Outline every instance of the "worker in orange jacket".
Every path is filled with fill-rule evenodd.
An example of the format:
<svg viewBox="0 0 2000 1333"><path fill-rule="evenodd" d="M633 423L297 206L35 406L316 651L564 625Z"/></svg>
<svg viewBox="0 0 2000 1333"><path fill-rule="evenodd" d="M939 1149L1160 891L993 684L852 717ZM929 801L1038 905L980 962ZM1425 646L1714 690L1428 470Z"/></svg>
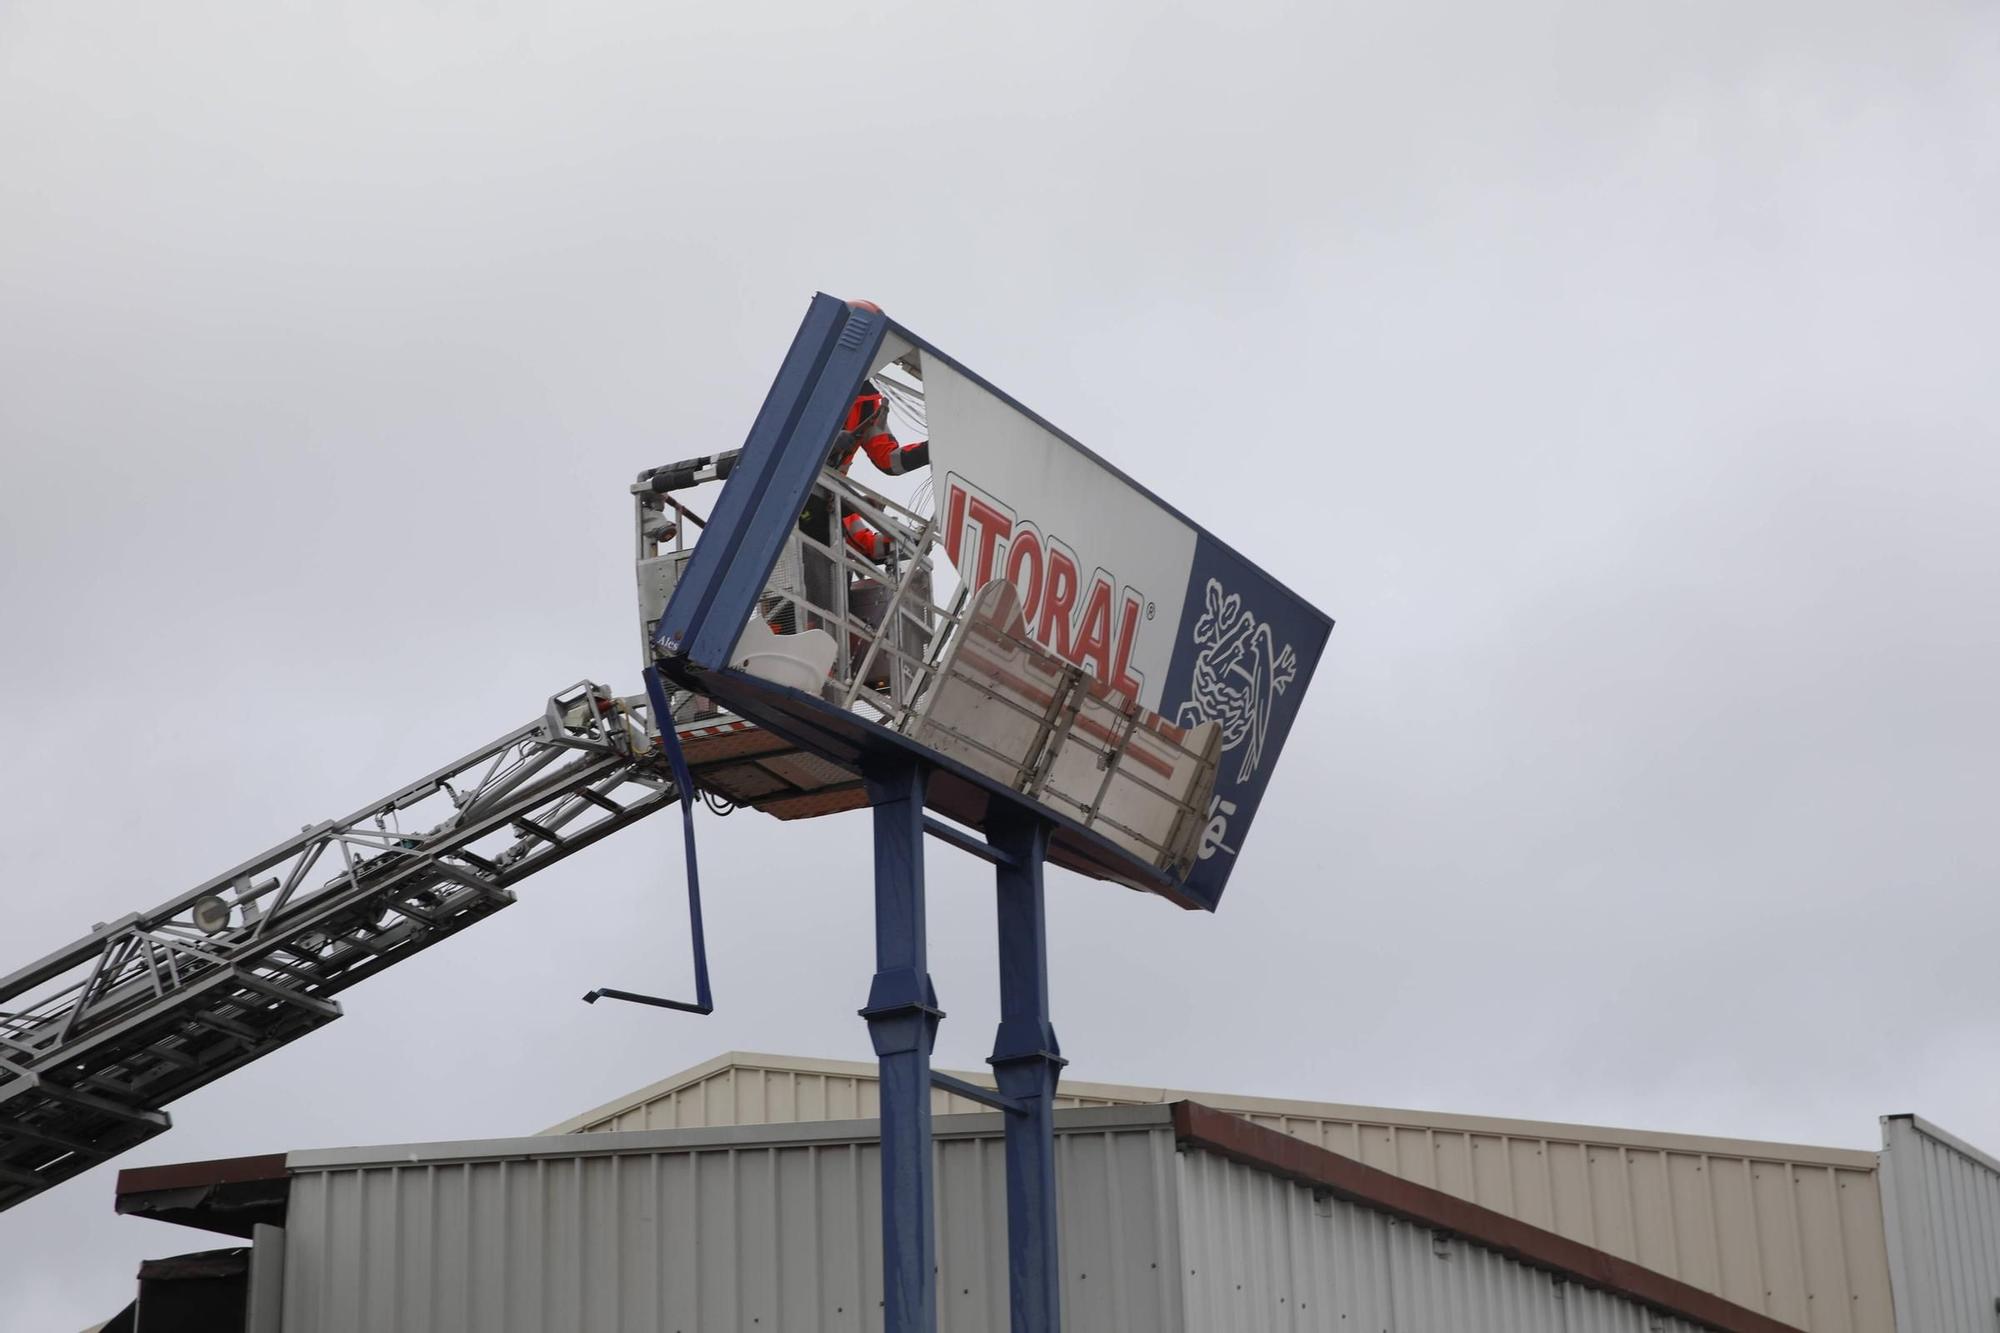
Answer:
<svg viewBox="0 0 2000 1333"><path fill-rule="evenodd" d="M888 427L888 398L870 381L865 379L827 453L827 465L847 474L857 454L865 452L873 464L886 475L897 476L930 465L927 440L902 446ZM848 513L842 519L846 542L872 560L883 561L890 555L893 544L858 515ZM827 496L817 488L808 500L800 520L801 530L830 546L831 542Z"/></svg>

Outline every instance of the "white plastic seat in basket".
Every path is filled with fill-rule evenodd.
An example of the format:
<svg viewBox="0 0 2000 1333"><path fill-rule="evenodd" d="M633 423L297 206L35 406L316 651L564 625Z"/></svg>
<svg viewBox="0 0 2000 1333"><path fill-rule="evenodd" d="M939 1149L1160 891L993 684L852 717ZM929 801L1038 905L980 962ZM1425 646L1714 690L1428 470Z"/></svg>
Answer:
<svg viewBox="0 0 2000 1333"><path fill-rule="evenodd" d="M824 683L837 654L837 643L829 633L817 628L790 635L779 635L760 619L753 619L747 624L732 653L731 666L755 676L810 693L817 693Z"/></svg>

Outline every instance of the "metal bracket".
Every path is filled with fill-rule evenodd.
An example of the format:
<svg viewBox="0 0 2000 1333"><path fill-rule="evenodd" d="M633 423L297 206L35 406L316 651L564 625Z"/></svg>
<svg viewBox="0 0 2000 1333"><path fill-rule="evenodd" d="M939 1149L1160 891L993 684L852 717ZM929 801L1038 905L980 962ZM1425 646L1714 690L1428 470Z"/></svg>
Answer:
<svg viewBox="0 0 2000 1333"><path fill-rule="evenodd" d="M933 1070L929 1078L932 1085L975 1102L1016 1115L1028 1115L1032 1109L1029 1103L980 1086L948 1074Z"/></svg>
<svg viewBox="0 0 2000 1333"><path fill-rule="evenodd" d="M594 1003L600 998L608 998L703 1015L713 1013L713 1005L705 1001L697 1002L678 1001L611 988L598 988L582 996L585 1003Z"/></svg>
<svg viewBox="0 0 2000 1333"><path fill-rule="evenodd" d="M1019 863L1015 856L954 826L927 814L922 821L924 832L981 859L1000 867L1016 867Z"/></svg>
<svg viewBox="0 0 2000 1333"><path fill-rule="evenodd" d="M669 759L682 808L692 955L696 994L694 1002L678 1001L624 990L601 987L583 996L584 1002L593 1004L602 997L703 1015L711 1014L713 1009L702 916L693 811L695 787L677 736L667 695L656 667L649 666L643 675L662 747Z"/></svg>

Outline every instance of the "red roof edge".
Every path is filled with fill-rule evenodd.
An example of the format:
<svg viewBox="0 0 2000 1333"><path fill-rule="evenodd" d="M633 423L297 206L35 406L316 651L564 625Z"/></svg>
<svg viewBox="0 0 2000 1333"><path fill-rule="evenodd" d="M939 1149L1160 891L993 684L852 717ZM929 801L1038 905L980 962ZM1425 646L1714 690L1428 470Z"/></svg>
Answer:
<svg viewBox="0 0 2000 1333"><path fill-rule="evenodd" d="M1797 1328L1656 1271L1430 1187L1421 1185L1236 1116L1188 1100L1171 1106L1176 1138L1219 1155L1327 1190L1337 1196L1467 1240L1525 1263L1725 1333L1803 1333Z"/></svg>
<svg viewBox="0 0 2000 1333"><path fill-rule="evenodd" d="M123 1169L118 1174L115 1190L117 1196L269 1180L282 1180L287 1177L286 1154L266 1154Z"/></svg>

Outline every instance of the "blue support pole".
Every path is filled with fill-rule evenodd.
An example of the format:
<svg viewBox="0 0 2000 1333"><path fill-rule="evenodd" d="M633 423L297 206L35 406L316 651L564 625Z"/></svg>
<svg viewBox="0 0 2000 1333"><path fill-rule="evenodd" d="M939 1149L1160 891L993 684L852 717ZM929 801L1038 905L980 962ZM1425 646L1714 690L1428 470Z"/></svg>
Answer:
<svg viewBox="0 0 2000 1333"><path fill-rule="evenodd" d="M928 972L923 863L925 774L917 765L866 775L874 826L876 952L878 967L863 1011L878 1060L880 1085L885 1333L935 1333L937 1321L930 1058L937 1025L942 1016Z"/></svg>
<svg viewBox="0 0 2000 1333"><path fill-rule="evenodd" d="M1022 1105L1023 1111L1006 1115L1005 1138L1011 1333L1060 1333L1060 1267L1053 1127L1054 1095L1064 1063L1050 1016L1047 955L1047 926L1043 876L1050 824L1020 807L994 802L988 811L987 838L1005 856L996 869L1001 1017L991 1060L1000 1093Z"/></svg>

